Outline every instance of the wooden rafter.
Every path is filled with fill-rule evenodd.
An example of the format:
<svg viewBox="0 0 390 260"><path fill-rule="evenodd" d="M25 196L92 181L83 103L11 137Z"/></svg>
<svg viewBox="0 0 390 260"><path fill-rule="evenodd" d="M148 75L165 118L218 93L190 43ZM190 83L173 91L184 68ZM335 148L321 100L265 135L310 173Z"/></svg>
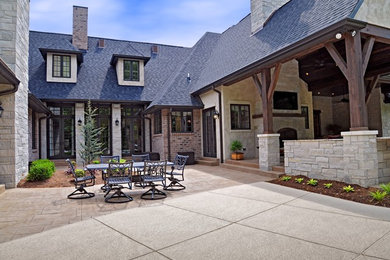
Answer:
<svg viewBox="0 0 390 260"><path fill-rule="evenodd" d="M363 73L364 75L367 69L368 63L370 59L373 48L375 42L375 38L373 37L369 37L366 41L363 48L363 54L362 52L363 58Z"/></svg>
<svg viewBox="0 0 390 260"><path fill-rule="evenodd" d="M347 71L347 64L336 48L333 43L329 43L325 45L325 47L339 68L346 78L348 78Z"/></svg>
<svg viewBox="0 0 390 260"><path fill-rule="evenodd" d="M279 64L276 64L273 75L271 81L270 86L268 91L268 95L267 97L269 102L271 100L275 89L278 81L281 69L281 63L277 63Z"/></svg>
<svg viewBox="0 0 390 260"><path fill-rule="evenodd" d="M366 104L368 103L371 96L372 91L377 85L379 81L380 76L378 75L376 76L371 80L367 86L365 100Z"/></svg>

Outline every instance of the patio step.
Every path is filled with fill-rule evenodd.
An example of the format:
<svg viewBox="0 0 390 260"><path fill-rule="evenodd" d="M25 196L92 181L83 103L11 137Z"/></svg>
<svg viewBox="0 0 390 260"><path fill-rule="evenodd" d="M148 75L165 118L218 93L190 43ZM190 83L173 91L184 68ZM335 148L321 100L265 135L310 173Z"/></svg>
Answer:
<svg viewBox="0 0 390 260"><path fill-rule="evenodd" d="M270 171L266 171L258 169L251 167L244 166L240 165L236 165L227 163L222 163L221 166L223 168L248 173L255 174L267 177L274 178L278 178L282 175L280 172Z"/></svg>
<svg viewBox="0 0 390 260"><path fill-rule="evenodd" d="M0 184L0 194L4 193L5 191L5 184Z"/></svg>
<svg viewBox="0 0 390 260"><path fill-rule="evenodd" d="M56 160L51 159L50 161L54 162L54 163L56 167L63 166L68 166L67 161L66 163L65 159L54 159Z"/></svg>
<svg viewBox="0 0 390 260"><path fill-rule="evenodd" d="M205 157L200 157L197 161L196 159L196 163L201 165L212 166L219 166L219 163L220 165L219 159L215 158Z"/></svg>
<svg viewBox="0 0 390 260"><path fill-rule="evenodd" d="M272 169L272 171L279 172L284 174L285 172L285 167L283 166L273 166Z"/></svg>
<svg viewBox="0 0 390 260"><path fill-rule="evenodd" d="M243 160L231 160L229 159L224 161L226 162L224 163L228 164L242 166L254 168L259 169L259 165L258 162Z"/></svg>

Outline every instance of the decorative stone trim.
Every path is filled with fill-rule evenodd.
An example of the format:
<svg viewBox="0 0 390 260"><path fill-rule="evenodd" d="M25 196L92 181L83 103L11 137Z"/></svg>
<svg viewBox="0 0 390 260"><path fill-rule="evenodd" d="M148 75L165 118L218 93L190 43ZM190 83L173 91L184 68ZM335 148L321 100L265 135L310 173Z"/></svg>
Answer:
<svg viewBox="0 0 390 260"><path fill-rule="evenodd" d="M259 165L260 169L265 170L272 170L272 166L275 166L280 165L280 155L279 140L280 134L260 134L257 136L259 139Z"/></svg>

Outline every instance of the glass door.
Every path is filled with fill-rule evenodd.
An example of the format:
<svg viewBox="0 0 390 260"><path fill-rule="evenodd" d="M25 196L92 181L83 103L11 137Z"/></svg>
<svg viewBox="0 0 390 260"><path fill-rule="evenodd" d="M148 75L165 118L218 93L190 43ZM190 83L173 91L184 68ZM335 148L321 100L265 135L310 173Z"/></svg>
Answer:
<svg viewBox="0 0 390 260"><path fill-rule="evenodd" d="M131 156L132 154L143 153L143 127L141 113L143 107L135 106L133 107L123 107L122 110L121 130L122 134L122 156Z"/></svg>
<svg viewBox="0 0 390 260"><path fill-rule="evenodd" d="M49 118L47 126L48 128L48 136L47 140L48 144L48 157L53 159L58 158L75 158L75 132L74 109L74 105L49 105L49 108L52 112L53 116Z"/></svg>

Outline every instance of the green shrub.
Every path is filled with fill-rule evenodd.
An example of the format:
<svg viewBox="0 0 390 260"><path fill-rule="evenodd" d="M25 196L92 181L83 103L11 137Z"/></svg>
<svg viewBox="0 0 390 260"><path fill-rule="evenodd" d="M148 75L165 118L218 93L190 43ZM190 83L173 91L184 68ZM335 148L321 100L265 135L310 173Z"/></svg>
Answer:
<svg viewBox="0 0 390 260"><path fill-rule="evenodd" d="M295 182L299 183L299 184L303 182L304 180L304 178L295 178Z"/></svg>
<svg viewBox="0 0 390 260"><path fill-rule="evenodd" d="M318 184L318 180L313 179L309 179L311 180L307 181L307 184L313 186L317 186Z"/></svg>
<svg viewBox="0 0 390 260"><path fill-rule="evenodd" d="M91 162L94 164L100 164L100 161L99 160L95 160Z"/></svg>
<svg viewBox="0 0 390 260"><path fill-rule="evenodd" d="M371 197L375 200L380 201L384 199L387 194L387 192L385 191L382 192L378 190L375 191L377 192L370 192Z"/></svg>
<svg viewBox="0 0 390 260"><path fill-rule="evenodd" d="M45 180L51 177L55 171L55 167L54 163L47 159L42 159L34 161L31 164L30 170L28 174L27 179L29 181L40 181Z"/></svg>
<svg viewBox="0 0 390 260"><path fill-rule="evenodd" d="M343 189L345 191L348 193L350 192L354 192L354 188L350 185L346 186L344 186Z"/></svg>
<svg viewBox="0 0 390 260"><path fill-rule="evenodd" d="M325 183L324 186L325 188L330 189L331 188L333 184L331 183Z"/></svg>
<svg viewBox="0 0 390 260"><path fill-rule="evenodd" d="M381 189L387 193L388 194L390 194L390 183L386 184L382 184L380 185Z"/></svg>
<svg viewBox="0 0 390 260"><path fill-rule="evenodd" d="M81 178L79 177L84 177L85 175L85 174L84 170L80 169L76 169L75 172L76 177Z"/></svg>
<svg viewBox="0 0 390 260"><path fill-rule="evenodd" d="M120 163L126 163L126 159L120 159Z"/></svg>
<svg viewBox="0 0 390 260"><path fill-rule="evenodd" d="M284 181L288 181L292 178L289 176L284 176L280 178L282 179L280 180Z"/></svg>

